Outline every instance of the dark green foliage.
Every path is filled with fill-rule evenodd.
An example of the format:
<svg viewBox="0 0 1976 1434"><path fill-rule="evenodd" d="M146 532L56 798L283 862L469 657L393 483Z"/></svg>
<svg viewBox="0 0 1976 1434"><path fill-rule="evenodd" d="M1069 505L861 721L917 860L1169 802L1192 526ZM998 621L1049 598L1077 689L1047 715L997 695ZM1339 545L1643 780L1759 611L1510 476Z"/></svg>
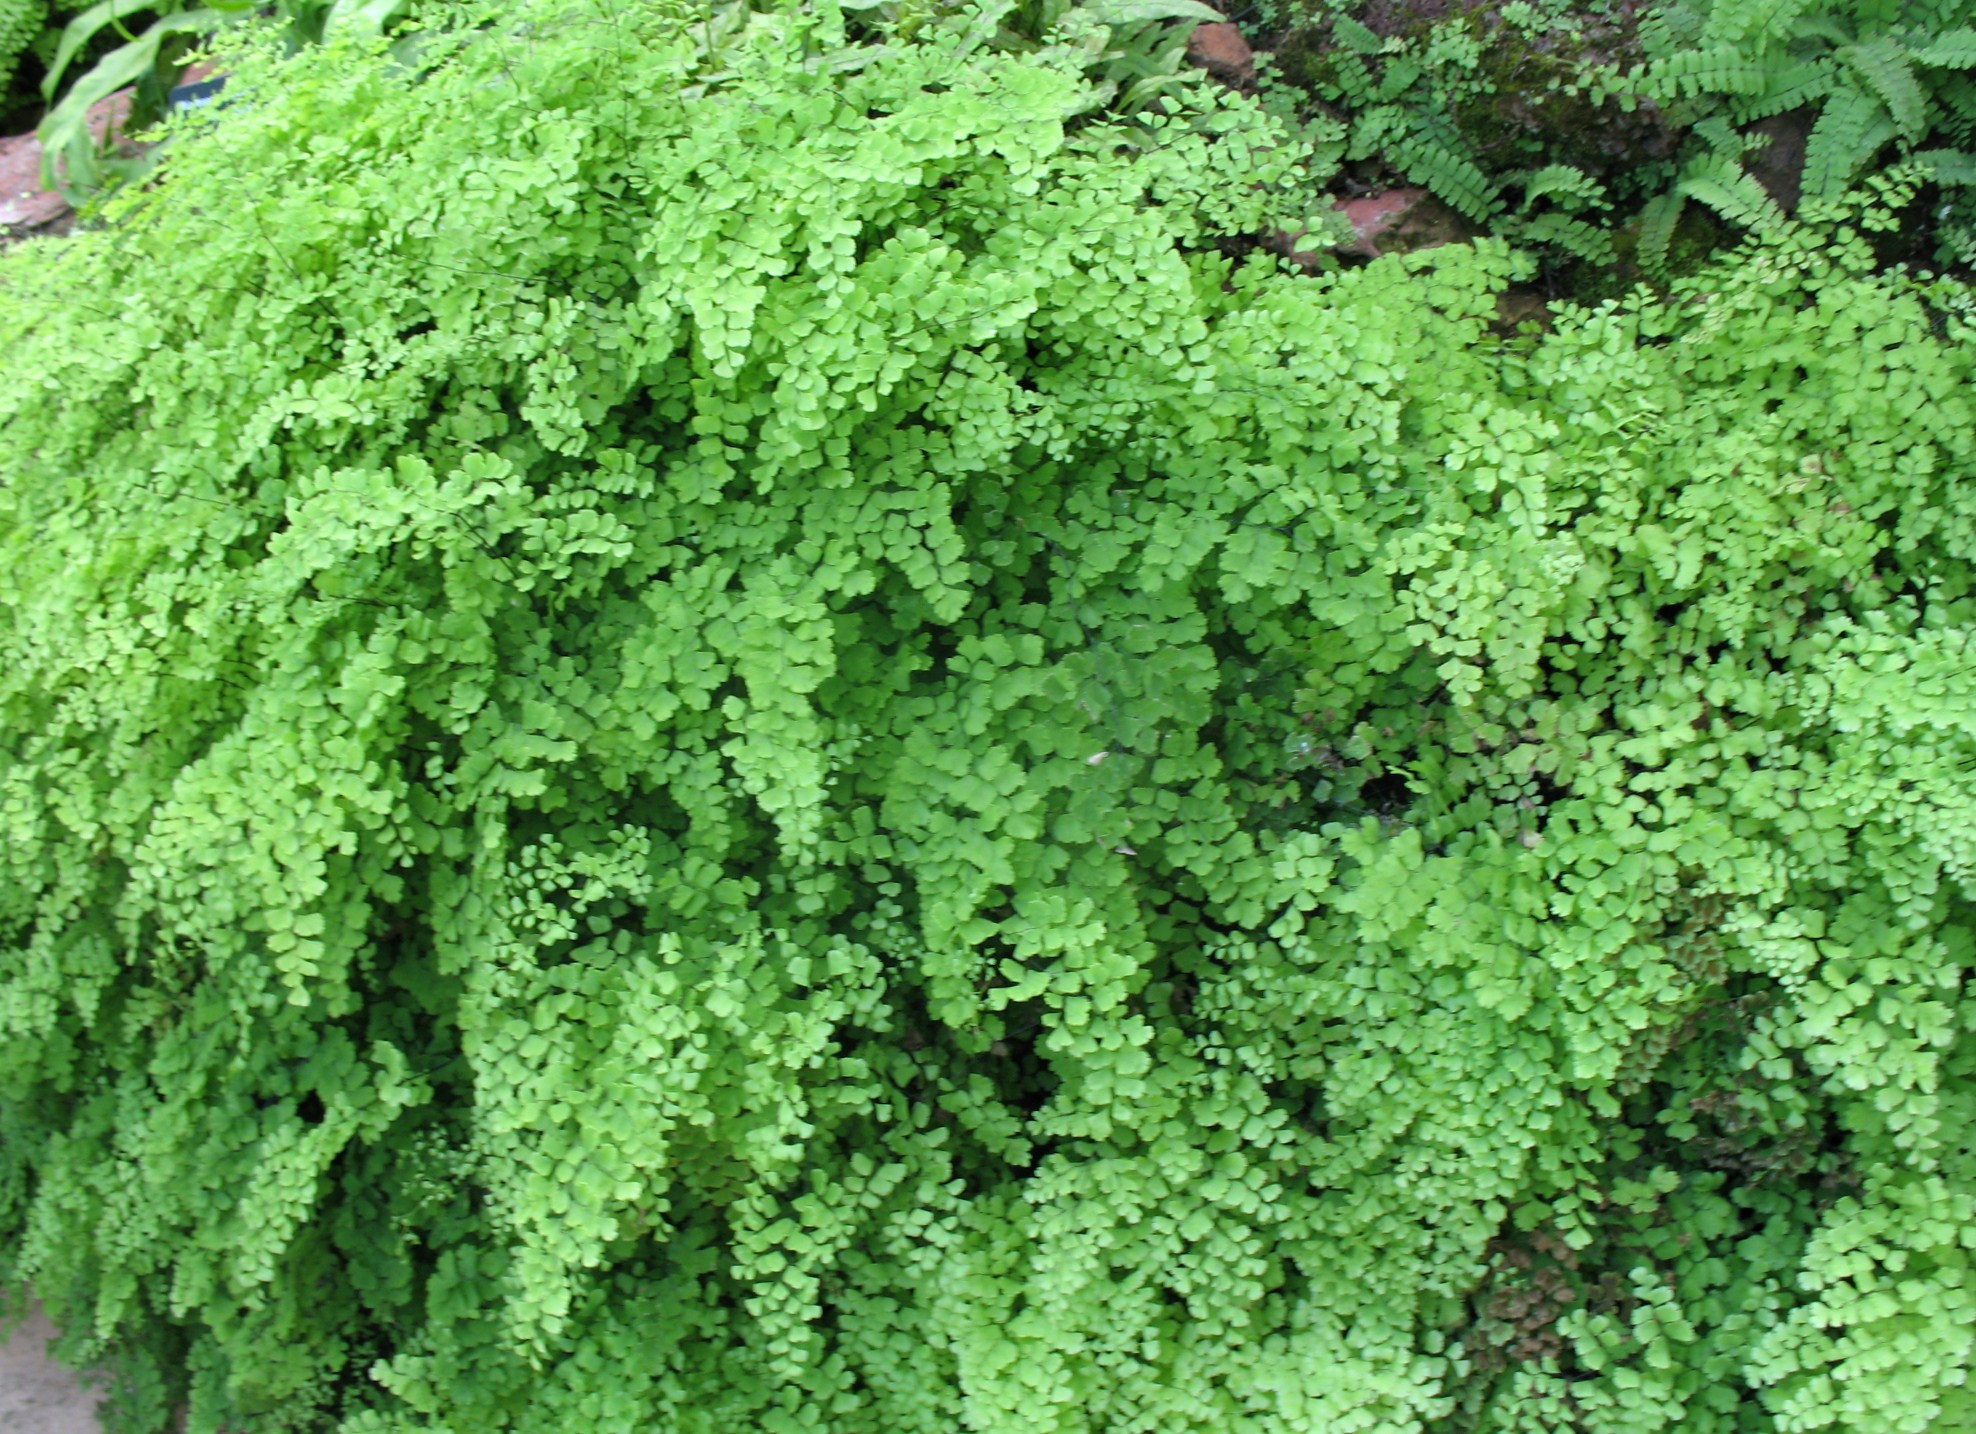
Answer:
<svg viewBox="0 0 1976 1434"><path fill-rule="evenodd" d="M1360 163L1366 183L1381 183L1380 171L1429 189L1474 221L1520 242L1608 264L1612 257L1612 205L1633 202L1641 184L1665 183L1680 133L1656 104L1608 103L1589 84L1617 64L1642 57L1630 7L1447 4L1430 0L1419 4L1265 5L1262 24L1284 84L1307 91L1350 124L1350 159ZM1560 170L1575 177L1559 185Z"/></svg>
<svg viewBox="0 0 1976 1434"><path fill-rule="evenodd" d="M1631 248L1648 273L1665 275L1672 227L1691 199L1741 231L1779 228L1800 199L1834 203L1864 174L1928 146L1943 156L1939 183L1961 186L1976 146L1976 36L1966 6L1947 0L1681 0L1659 5L1481 4L1472 0L1337 4L1267 5L1284 75L1349 120L1353 159L1374 159L1506 236L1604 263L1611 252L1573 226L1531 227L1530 167L1568 165L1582 174L1581 204L1642 221ZM1747 155L1768 142L1753 126L1781 117L1810 125L1802 168L1772 193L1740 174ZM1945 258L1976 251L1976 235L1959 197L1933 235ZM1378 33L1354 16L1378 18Z"/></svg>
<svg viewBox="0 0 1976 1434"><path fill-rule="evenodd" d="M349 38L294 59L236 56L235 102L100 230L0 262L0 1006L0 1280L35 1282L81 1357L115 1360L125 1430L267 1431L1154 1431L1917 1430L1967 1424L1976 784L1970 295L1883 276L1858 236L1797 225L1665 298L1562 313L1548 335L1496 340L1495 294L1525 268L1497 241L1305 280L1217 245L1286 222L1309 156L1250 104L1184 84L1137 122L1092 119L1105 45L1061 31L1023 58L995 50L1007 11L961 12L885 47L852 43L837 12L759 14L721 37L684 5L543 0L425 40L416 72Z"/></svg>
<svg viewBox="0 0 1976 1434"><path fill-rule="evenodd" d="M44 0L0 0L0 126L7 125L13 116L23 113L32 96L33 78L39 68L35 61L35 50L48 40L49 7Z"/></svg>
<svg viewBox="0 0 1976 1434"><path fill-rule="evenodd" d="M21 57L39 36L43 27L44 11L42 0L6 0L0 7L0 98L6 95Z"/></svg>

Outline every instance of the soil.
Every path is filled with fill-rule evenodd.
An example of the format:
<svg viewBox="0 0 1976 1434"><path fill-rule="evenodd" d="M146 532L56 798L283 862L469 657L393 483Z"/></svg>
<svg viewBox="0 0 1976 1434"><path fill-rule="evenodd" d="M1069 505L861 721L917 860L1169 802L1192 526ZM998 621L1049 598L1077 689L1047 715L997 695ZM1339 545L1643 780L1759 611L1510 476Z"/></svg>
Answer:
<svg viewBox="0 0 1976 1434"><path fill-rule="evenodd" d="M28 1317L0 1347L0 1429L9 1434L100 1434L96 1411L99 1395L85 1388L76 1374L48 1357L45 1348L55 1332L38 1303L32 1306Z"/></svg>

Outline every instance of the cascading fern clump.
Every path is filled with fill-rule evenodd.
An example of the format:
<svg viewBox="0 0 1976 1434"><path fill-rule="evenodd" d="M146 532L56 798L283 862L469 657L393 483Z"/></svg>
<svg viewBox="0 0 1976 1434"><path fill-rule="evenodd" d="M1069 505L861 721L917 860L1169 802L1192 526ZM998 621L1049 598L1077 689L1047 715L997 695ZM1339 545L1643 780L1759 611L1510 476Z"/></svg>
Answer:
<svg viewBox="0 0 1976 1434"><path fill-rule="evenodd" d="M1091 120L1082 46L994 54L995 13L969 11L887 47L847 47L833 10L767 16L715 53L680 5L538 2L483 11L397 66L350 39L291 60L237 55L230 104L106 230L10 253L0 271L0 1074L0 1280L35 1284L78 1360L111 1360L120 1427L374 1434L679 1430L1006 1434L1954 1429L1969 1424L1976 790L1970 298L1872 272L1862 240L1799 228L1666 298L1565 314L1546 336L1497 339L1494 296L1521 262L1489 243L1308 280L1214 243L1276 223L1304 156L1246 102L1183 89L1142 123Z"/></svg>

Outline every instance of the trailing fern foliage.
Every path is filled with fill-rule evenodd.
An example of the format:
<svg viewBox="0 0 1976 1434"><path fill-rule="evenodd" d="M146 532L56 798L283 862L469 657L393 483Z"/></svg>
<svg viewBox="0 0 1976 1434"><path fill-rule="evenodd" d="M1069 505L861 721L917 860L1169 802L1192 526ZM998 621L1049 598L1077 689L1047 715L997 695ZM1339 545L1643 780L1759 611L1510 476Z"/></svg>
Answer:
<svg viewBox="0 0 1976 1434"><path fill-rule="evenodd" d="M285 61L271 42L232 54L234 96L96 231L0 260L0 1006L0 1283L32 1282L65 1327L67 1354L114 1369L117 1428L406 1434L602 1431L1599 1431L1920 1430L1968 1425L1976 933L1974 302L1964 288L1878 275L1866 241L1828 220L1777 228L1702 278L1496 339L1496 294L1525 268L1499 240L1307 279L1224 241L1284 223L1310 156L1253 104L1183 83L1130 123L1095 112L1090 33L1056 28L1027 56L996 48L1008 11L965 10L874 47L828 6L766 14L716 43L685 0L525 0L420 36L415 67L352 33ZM1568 216L1599 195L1539 166L1526 179Z"/></svg>

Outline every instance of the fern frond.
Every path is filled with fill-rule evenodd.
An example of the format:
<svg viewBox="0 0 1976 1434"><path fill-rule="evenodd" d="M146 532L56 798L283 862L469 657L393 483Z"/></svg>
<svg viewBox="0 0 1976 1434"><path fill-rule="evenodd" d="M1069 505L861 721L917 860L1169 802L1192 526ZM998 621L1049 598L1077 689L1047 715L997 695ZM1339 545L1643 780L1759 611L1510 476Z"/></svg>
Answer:
<svg viewBox="0 0 1976 1434"><path fill-rule="evenodd" d="M1715 114L1698 121L1694 126L1694 132L1708 142L1710 152L1740 157L1754 142L1737 128L1727 114Z"/></svg>
<svg viewBox="0 0 1976 1434"><path fill-rule="evenodd" d="M1835 85L1834 68L1828 60L1820 59L1793 64L1768 72L1767 88L1760 94L1748 97L1733 106L1734 119L1740 124L1769 117L1815 103L1831 93Z"/></svg>
<svg viewBox="0 0 1976 1434"><path fill-rule="evenodd" d="M1927 99L1899 42L1888 35L1847 47L1840 56L1866 83L1882 102L1901 136L1910 143L1918 142L1926 132L1928 106Z"/></svg>
<svg viewBox="0 0 1976 1434"><path fill-rule="evenodd" d="M1976 69L1976 30L1966 27L1936 35L1927 45L1908 51L1909 58L1915 63L1929 68Z"/></svg>
<svg viewBox="0 0 1976 1434"><path fill-rule="evenodd" d="M1690 163L1676 187L1676 192L1705 204L1733 223L1761 234L1774 234L1788 226L1788 219L1772 198L1755 179L1727 156L1712 153Z"/></svg>
<svg viewBox="0 0 1976 1434"><path fill-rule="evenodd" d="M1802 186L1806 196L1821 200L1837 199L1844 191L1855 174L1896 132L1877 98L1849 87L1835 92L1824 105L1808 139Z"/></svg>
<svg viewBox="0 0 1976 1434"><path fill-rule="evenodd" d="M1575 166L1564 164L1553 164L1519 176L1524 189L1523 212L1539 198L1549 198L1566 212L1575 213L1587 208L1604 208L1609 203L1605 186Z"/></svg>
<svg viewBox="0 0 1976 1434"><path fill-rule="evenodd" d="M1668 254L1672 238L1686 202L1685 196L1677 190L1657 196L1646 205L1642 213L1637 252L1638 263L1650 276L1666 278Z"/></svg>
<svg viewBox="0 0 1976 1434"><path fill-rule="evenodd" d="M1937 122L1952 132L1960 132L1976 126L1976 80L1959 74L1938 79L1934 87L1934 98L1948 113Z"/></svg>
<svg viewBox="0 0 1976 1434"><path fill-rule="evenodd" d="M1650 67L1646 79L1659 98L1697 98L1703 95L1757 95L1765 92L1767 70L1762 61L1737 47L1720 46L1710 49L1678 52Z"/></svg>
<svg viewBox="0 0 1976 1434"><path fill-rule="evenodd" d="M1967 267L1976 266L1976 212L1971 212L1976 206L1969 197L1959 196L1949 207L1942 219L1938 233L1938 254L1949 262Z"/></svg>
<svg viewBox="0 0 1976 1434"><path fill-rule="evenodd" d="M1793 39L1822 39L1835 46L1843 46L1854 42L1855 33L1831 16L1821 14L1799 18L1791 28Z"/></svg>
<svg viewBox="0 0 1976 1434"><path fill-rule="evenodd" d="M1354 54L1338 54L1336 60L1327 97L1351 107L1358 107L1367 101L1376 88L1376 81L1362 59Z"/></svg>
<svg viewBox="0 0 1976 1434"><path fill-rule="evenodd" d="M1609 264L1614 258L1612 239L1604 228L1564 214L1551 213L1507 226L1508 235L1514 243L1550 245L1595 264Z"/></svg>
<svg viewBox="0 0 1976 1434"><path fill-rule="evenodd" d="M1387 103L1398 100L1422 77L1423 68L1419 61L1410 57L1400 56L1390 61L1374 93L1375 102Z"/></svg>
<svg viewBox="0 0 1976 1434"><path fill-rule="evenodd" d="M1499 209L1496 184L1466 155L1446 143L1416 131L1392 147L1391 158L1409 179L1424 186L1467 218L1486 223Z"/></svg>
<svg viewBox="0 0 1976 1434"><path fill-rule="evenodd" d="M1361 55L1371 56L1382 54L1386 42L1375 32L1358 20L1348 15L1340 14L1333 17L1332 36L1340 44Z"/></svg>
<svg viewBox="0 0 1976 1434"><path fill-rule="evenodd" d="M1673 3L1651 10L1640 19L1636 33L1645 54L1653 61L1693 47L1700 39L1704 30L1705 16L1697 12L1692 5Z"/></svg>
<svg viewBox="0 0 1976 1434"><path fill-rule="evenodd" d="M1706 23L1699 38L1701 45L1740 49L1748 48L1751 42L1787 32L1802 23L1799 18L1807 6L1807 0L1720 0L1710 6Z"/></svg>
<svg viewBox="0 0 1976 1434"><path fill-rule="evenodd" d="M1976 154L1961 150L1933 149L1914 153L1910 159L1922 166L1930 181L1945 186L1959 186L1976 185Z"/></svg>
<svg viewBox="0 0 1976 1434"><path fill-rule="evenodd" d="M1403 139L1412 129L1412 117L1402 106L1388 105L1367 109L1351 127L1344 155L1347 161L1356 162L1369 158Z"/></svg>
<svg viewBox="0 0 1976 1434"><path fill-rule="evenodd" d="M1946 32L1969 17L1966 0L1895 0L1894 7L1898 12L1897 19L1912 31L1929 35Z"/></svg>

